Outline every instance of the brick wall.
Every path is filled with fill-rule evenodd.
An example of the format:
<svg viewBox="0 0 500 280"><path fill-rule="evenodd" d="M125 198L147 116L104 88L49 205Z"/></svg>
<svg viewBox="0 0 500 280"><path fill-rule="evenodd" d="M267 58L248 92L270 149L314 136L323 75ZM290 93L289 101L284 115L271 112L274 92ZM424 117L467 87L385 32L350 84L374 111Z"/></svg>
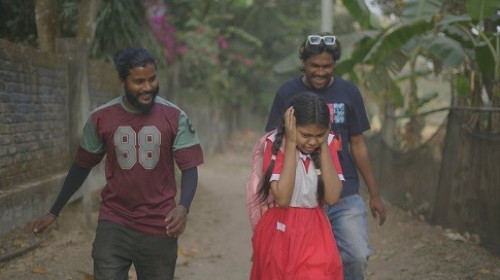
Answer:
<svg viewBox="0 0 500 280"><path fill-rule="evenodd" d="M70 39L58 39L58 55L41 52L35 49L14 44L0 39L0 236L17 227L21 226L48 210L54 201L71 163L81 135L83 124L92 110L123 93L114 65L85 59L84 46ZM213 138L224 134L214 132L213 126L210 122L210 110L192 105L188 104L179 104L189 115L193 122L197 124L198 133L206 154L210 153ZM84 209L88 209L89 193L104 186L103 163L92 170L82 187L71 199L83 198ZM160 96L164 97L164 91L160 91Z"/></svg>
<svg viewBox="0 0 500 280"><path fill-rule="evenodd" d="M99 61L89 61L89 68L89 81L90 103L91 109L93 109L109 101L109 100L122 94L122 90L120 86L117 72L113 65Z"/></svg>
<svg viewBox="0 0 500 280"><path fill-rule="evenodd" d="M67 60L63 57L39 52L31 48L27 48L0 40L0 186L0 190L25 182L40 178L67 168L68 162L68 113Z"/></svg>
<svg viewBox="0 0 500 280"><path fill-rule="evenodd" d="M0 236L17 227L21 226L48 210L54 201L73 158L83 123L91 110L117 96L121 93L115 69L112 65L97 61L87 61L83 59L74 41L63 39L58 55L41 52L35 49L14 44L0 39ZM104 186L103 166L101 164L93 170L80 190L73 196L72 200L88 197L89 193Z"/></svg>

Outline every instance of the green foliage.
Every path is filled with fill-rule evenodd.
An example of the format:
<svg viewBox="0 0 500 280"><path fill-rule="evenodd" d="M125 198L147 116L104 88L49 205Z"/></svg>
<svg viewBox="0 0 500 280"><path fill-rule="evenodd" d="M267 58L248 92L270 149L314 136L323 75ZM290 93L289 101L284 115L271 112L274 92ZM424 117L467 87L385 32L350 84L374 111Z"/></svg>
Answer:
<svg viewBox="0 0 500 280"><path fill-rule="evenodd" d="M229 1L203 1L165 1L175 13L169 13L168 20L175 29L175 36L187 51L178 57L176 63L181 63L181 71L179 71L180 91L186 93L182 98L196 99L199 95L207 96L211 103L221 108L228 108L244 106L259 114L267 114L268 108L278 86L290 72L284 73L273 72L273 66L287 54L293 53L296 61L300 41L306 34L317 31L315 27L319 26L318 6L308 1L286 1L282 0L272 1Z"/></svg>
<svg viewBox="0 0 500 280"><path fill-rule="evenodd" d="M466 14L458 16L444 15L443 19L437 23L436 28L448 38L456 41L465 49L472 48L473 44L470 34L464 30L463 26L467 26L471 21L471 17Z"/></svg>
<svg viewBox="0 0 500 280"><path fill-rule="evenodd" d="M491 52L491 50L487 44L481 44L475 48L475 57L478 65L481 70L482 73L486 75L493 76L495 73L495 68L498 67L499 62L498 59L498 53L496 53L497 58L495 61L494 53ZM499 47L497 42L496 49L499 50Z"/></svg>
<svg viewBox="0 0 500 280"><path fill-rule="evenodd" d="M400 19L403 23L407 23L422 20L429 21L438 13L443 1L444 0L405 0L405 6L401 14Z"/></svg>
<svg viewBox="0 0 500 280"><path fill-rule="evenodd" d="M455 40L444 36L427 36L423 41L423 47L428 50L427 56L432 59L439 60L448 67L458 67L462 65L467 56L461 44Z"/></svg>
<svg viewBox="0 0 500 280"><path fill-rule="evenodd" d="M319 21L320 5L312 1L290 0L222 0L216 1L194 0L103 0L96 19L97 23L94 40L91 45L90 57L111 61L112 56L119 50L132 45L141 45L153 50L164 62L166 67L180 66L179 71L167 71L169 76L178 73L178 77L169 77L169 81L179 81L180 88L175 88L176 92L190 92L194 94L208 94L215 104L219 104L223 108L229 106L247 106L257 113L266 114L277 87L287 78L298 73L298 67L293 67L287 72L276 72L272 69L281 59L291 54L298 62L297 53L302 39L308 34L318 31ZM6 0L1 2L3 20L9 28L21 27L21 21L27 18L32 25L26 31L18 32L26 39L28 34L32 34L32 41L36 41L33 1L20 1ZM75 37L78 29L77 25L80 0L58 0L59 28L58 33L65 37ZM156 17L159 30L155 30L148 18L148 6L165 4L165 11L158 11L162 18ZM339 18L345 25L345 30L353 31L348 16Z"/></svg>
<svg viewBox="0 0 500 280"><path fill-rule="evenodd" d="M78 24L78 20L79 0L58 0L59 22L60 28L60 33L62 37L75 37L77 34Z"/></svg>
<svg viewBox="0 0 500 280"><path fill-rule="evenodd" d="M483 20L491 16L494 12L495 10L500 8L500 3L499 5L498 1L492 0L475 0L473 1L465 1L467 14L471 16L472 19L477 20Z"/></svg>
<svg viewBox="0 0 500 280"><path fill-rule="evenodd" d="M342 4L344 5L351 15L357 15L356 18L362 29L373 29L371 18L373 17L364 0L342 0Z"/></svg>
<svg viewBox="0 0 500 280"><path fill-rule="evenodd" d="M494 107L500 103L500 88L498 85L500 78L500 41L496 29L496 25L500 24L500 20L494 21L495 15L495 11L489 1L477 1L477 7L474 7L467 2L467 11L471 11L472 14L450 17L445 17L437 26L441 32L461 46L468 62L467 67L467 72L470 85L467 98L459 94L461 103L479 106L482 100L473 96L480 96L481 91L485 90Z"/></svg>
<svg viewBox="0 0 500 280"><path fill-rule="evenodd" d="M396 26L383 31L380 39L368 53L364 59L364 63L374 64L388 57L394 52L399 50L408 42L412 39L432 30L433 26L429 21L420 19L412 22Z"/></svg>
<svg viewBox="0 0 500 280"><path fill-rule="evenodd" d="M141 45L152 49L165 63L166 67L179 66L177 77L170 77L169 81L179 81L176 91L186 93L185 97L194 99L201 95L207 96L212 104L222 109L243 106L258 114L265 115L276 90L283 81L299 73L298 47L307 34L319 32L321 6L315 1L287 0L222 0L216 1L194 0L151 0L147 1L121 0L103 0L97 19L95 39L91 47L91 57L109 60L116 51L131 45ZM336 34L342 44L343 54L336 68L336 74L349 76L350 80L364 86L381 102L389 99L399 108L405 107L404 92L401 88L402 70L418 58L434 65L435 74L441 71L458 72L451 70L462 68L464 60L472 62L473 70L494 78L498 82L499 64L498 43L493 34L482 30L483 20L489 17L486 13L494 9L492 2L487 0L466 1L468 14L453 16L441 13L444 0L376 0L368 1L381 3L384 12L394 12L399 18L390 25L382 27L374 19L378 17L371 13L364 0L341 0L346 9L336 9L333 15ZM0 17L5 24L0 27L0 36L19 42L36 42L33 1L1 1ZM59 35L67 37L76 36L79 0L59 0ZM153 26L148 8L152 4L165 4L165 10L155 19L158 26ZM413 79L431 73L416 66L406 78ZM459 77L455 84L456 91L463 95L471 86L463 86ZM419 100L419 106L434 99ZM471 28L476 28L480 34L474 35ZM458 77L454 74L447 77Z"/></svg>
<svg viewBox="0 0 500 280"><path fill-rule="evenodd" d="M111 61L114 54L121 49L132 46L144 46L149 48L158 55L163 56L160 47L152 35L149 28L145 15L145 10L142 1L128 0L105 0L101 5L96 21L98 22L95 34L95 38L91 48L91 56L97 58L102 58Z"/></svg>
<svg viewBox="0 0 500 280"><path fill-rule="evenodd" d="M470 95L470 86L466 76L464 75L458 75L455 79L455 88L458 95L459 96L465 99L466 98Z"/></svg>
<svg viewBox="0 0 500 280"><path fill-rule="evenodd" d="M36 24L34 14L34 1L3 0L0 3L0 38L8 40L15 43L21 43L36 46L37 39L36 28Z"/></svg>
<svg viewBox="0 0 500 280"><path fill-rule="evenodd" d="M392 96L396 104L400 104L400 96L386 93L385 89L392 88L390 80L394 80L406 62L410 62L418 56L434 64L433 70L438 73L443 69L450 69L461 67L466 60L476 63L482 73L491 76L498 72L499 58L495 40L484 33L477 35L472 34L471 28L475 28L480 31L480 27L473 23L473 19L484 13L485 9L494 10L490 1L479 1L475 4L467 0L467 9L474 9L474 15L466 15L453 16L440 14L440 9L443 4L442 0L406 0L402 10L400 20L385 28L379 30L377 36L363 36L357 44L349 59L341 62L338 68L347 68L354 69L355 65L360 64L373 66L370 71L362 73L370 89L376 89L375 94L379 93L383 96ZM368 18L364 9L348 9L357 13L353 18ZM351 76L357 74L352 70L347 70ZM356 1L345 5L356 6ZM418 69L413 69L416 74L420 73ZM388 71L380 70L386 67Z"/></svg>

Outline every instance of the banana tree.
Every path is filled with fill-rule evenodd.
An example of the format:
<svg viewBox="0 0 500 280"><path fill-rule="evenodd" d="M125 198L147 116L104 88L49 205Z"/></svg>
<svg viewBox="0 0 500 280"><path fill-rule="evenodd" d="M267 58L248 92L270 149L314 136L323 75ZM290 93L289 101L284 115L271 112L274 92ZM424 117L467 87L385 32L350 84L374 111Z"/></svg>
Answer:
<svg viewBox="0 0 500 280"><path fill-rule="evenodd" d="M419 108L429 100L437 96L437 93L430 93L422 97L418 96L417 78L431 73L425 69L418 69L417 59L427 59L429 41L433 41L437 36L434 30L434 18L443 3L439 0L407 0L398 21L385 28L378 29L378 35L363 38L357 45L350 58L341 62L338 69L343 69L350 73L352 77L356 75L355 68L345 67L351 65L364 65L368 71L358 72L362 74L366 87L370 89L374 95L378 97L388 114L393 114L394 112L387 112L387 108L391 110L400 109L409 119L405 126L401 144L405 149L412 149L420 144L420 131L424 125L424 120L417 116ZM364 1L344 1L347 8L355 18L370 18L366 13L367 9L363 8ZM401 83L404 79L409 85L406 95L401 89ZM408 68L409 73L405 75L401 73L404 67ZM371 26L365 21L364 26ZM440 48L448 49L447 45Z"/></svg>
<svg viewBox="0 0 500 280"><path fill-rule="evenodd" d="M386 72L376 68L386 67L386 60L402 59L396 54L404 53L403 60L407 60L411 66L417 56L425 58L432 62L434 73L439 74L443 69L447 71L447 77L451 77L452 88L459 92L458 105L486 105L496 106L500 103L499 84L500 63L499 38L500 13L493 1L482 0L474 2L470 1L466 2L467 13L459 16L453 16L442 13L443 1L434 0L430 1L407 0L401 14L400 22L388 27L379 33L388 35L375 36L367 42L362 42L363 47L349 61L342 61L347 65L353 65L361 63L373 66L373 70L365 75L367 81L372 80L372 89L374 84L385 85L391 82L385 79L397 77L397 68L392 68L391 76L379 74ZM410 82L409 101L407 115L414 115L422 102L416 97L415 77L418 72L414 67L410 67L410 72L416 75L408 75ZM349 2L348 9L355 13L361 13L363 8L351 8L363 1L343 1ZM487 104L479 98L482 90L486 91L488 97ZM394 95L381 94L385 99ZM462 75L464 67L467 72L467 76ZM368 16L356 14L355 18ZM346 69L339 66L338 69Z"/></svg>
<svg viewBox="0 0 500 280"><path fill-rule="evenodd" d="M454 42L462 46L466 54L466 63L463 64L460 73L454 75L454 86L458 94L455 101L455 105L498 107L500 103L500 9L491 1L482 0L474 3L466 2L467 14L456 16L445 16L440 20L436 26L440 33ZM478 130L496 133L500 132L500 116L497 114L482 114L481 118L472 118L470 121Z"/></svg>

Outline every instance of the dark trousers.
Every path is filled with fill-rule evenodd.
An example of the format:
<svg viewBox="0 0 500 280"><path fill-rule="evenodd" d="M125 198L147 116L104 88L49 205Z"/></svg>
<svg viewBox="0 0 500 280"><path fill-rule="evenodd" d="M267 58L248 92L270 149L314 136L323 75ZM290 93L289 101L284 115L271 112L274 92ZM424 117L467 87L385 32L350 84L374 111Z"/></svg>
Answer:
<svg viewBox="0 0 500 280"><path fill-rule="evenodd" d="M106 221L100 221L97 227L95 240L93 244L92 255L94 262L94 274L95 280L128 280L128 271L133 263L137 273L138 280L172 280L174 276L178 247L177 238L159 238L134 231L112 222Z"/></svg>

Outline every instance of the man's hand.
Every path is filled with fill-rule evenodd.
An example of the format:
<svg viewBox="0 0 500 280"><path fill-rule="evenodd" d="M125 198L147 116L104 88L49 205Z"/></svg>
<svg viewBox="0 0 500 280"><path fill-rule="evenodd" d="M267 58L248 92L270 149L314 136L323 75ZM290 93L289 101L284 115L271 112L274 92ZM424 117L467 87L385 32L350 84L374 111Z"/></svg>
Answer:
<svg viewBox="0 0 500 280"><path fill-rule="evenodd" d="M181 205L177 205L167 216L165 220L166 228L166 234L171 237L177 237L183 233L186 227L187 221L187 215L188 211L185 207Z"/></svg>
<svg viewBox="0 0 500 280"><path fill-rule="evenodd" d="M43 215L34 222L33 231L34 234L37 234L42 232L53 223L57 220L57 217L54 215L50 213L46 213Z"/></svg>
<svg viewBox="0 0 500 280"><path fill-rule="evenodd" d="M376 195L378 196L370 196L370 201L369 203L372 215L375 218L379 217L379 225L383 225L386 219L387 214L386 213L384 205L380 196Z"/></svg>

